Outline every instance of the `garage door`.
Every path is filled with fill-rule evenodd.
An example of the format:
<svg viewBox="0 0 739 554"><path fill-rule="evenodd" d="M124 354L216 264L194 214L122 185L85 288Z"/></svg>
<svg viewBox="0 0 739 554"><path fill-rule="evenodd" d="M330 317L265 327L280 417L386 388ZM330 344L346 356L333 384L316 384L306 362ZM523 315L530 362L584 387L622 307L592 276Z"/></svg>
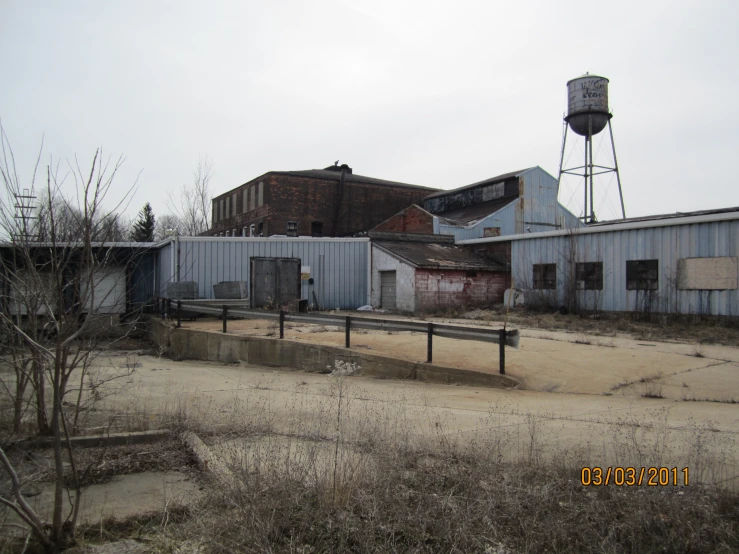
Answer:
<svg viewBox="0 0 739 554"><path fill-rule="evenodd" d="M88 290L87 282L83 281L80 292L81 298L84 302L85 310L89 313L92 299L94 302L94 309L93 313L105 314L124 313L126 308L126 278L125 267L103 267L96 269L93 277L94 285L94 300Z"/></svg>
<svg viewBox="0 0 739 554"><path fill-rule="evenodd" d="M381 283L381 308L386 309L396 309L396 271L380 271Z"/></svg>

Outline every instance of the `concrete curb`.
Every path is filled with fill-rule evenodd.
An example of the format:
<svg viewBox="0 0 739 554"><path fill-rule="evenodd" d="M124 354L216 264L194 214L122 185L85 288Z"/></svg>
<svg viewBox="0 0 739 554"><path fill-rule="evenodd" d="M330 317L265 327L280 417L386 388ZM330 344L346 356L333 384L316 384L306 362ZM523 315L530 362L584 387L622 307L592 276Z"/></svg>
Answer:
<svg viewBox="0 0 739 554"><path fill-rule="evenodd" d="M360 374L380 378L417 380L437 383L512 389L521 385L519 380L509 376L495 373L486 373L398 359L387 356L366 353L337 346L304 343L294 340L227 334L211 331L176 328L167 322L152 318L150 322L152 335L160 344L167 347L173 359L189 359L230 363L242 362L258 365L290 367L309 372L324 371L335 366L336 361L349 362L361 366Z"/></svg>
<svg viewBox="0 0 739 554"><path fill-rule="evenodd" d="M195 433L189 432L185 432L182 436L183 442L189 447L193 454L201 471L208 473L224 483L228 485L235 483L236 479L232 472L223 461L213 455L210 449Z"/></svg>

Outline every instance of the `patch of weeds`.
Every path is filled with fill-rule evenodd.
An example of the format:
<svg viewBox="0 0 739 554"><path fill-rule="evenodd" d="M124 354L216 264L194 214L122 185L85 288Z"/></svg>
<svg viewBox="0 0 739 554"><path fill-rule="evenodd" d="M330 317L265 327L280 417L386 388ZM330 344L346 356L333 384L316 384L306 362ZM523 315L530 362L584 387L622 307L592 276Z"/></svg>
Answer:
<svg viewBox="0 0 739 554"><path fill-rule="evenodd" d="M571 341L575 344L589 345L592 343L591 342L586 336L583 335L579 336L573 341Z"/></svg>

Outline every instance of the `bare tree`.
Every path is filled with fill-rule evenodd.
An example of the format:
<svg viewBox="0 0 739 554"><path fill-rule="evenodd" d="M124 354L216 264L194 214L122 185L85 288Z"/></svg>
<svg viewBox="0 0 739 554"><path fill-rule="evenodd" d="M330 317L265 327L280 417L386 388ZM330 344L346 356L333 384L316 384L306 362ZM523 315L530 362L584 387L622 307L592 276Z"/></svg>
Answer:
<svg viewBox="0 0 739 554"><path fill-rule="evenodd" d="M163 240L168 236L168 232L177 230L182 231L180 222L177 216L170 214L165 214L158 217L157 220L154 233L154 240L159 241Z"/></svg>
<svg viewBox="0 0 739 554"><path fill-rule="evenodd" d="M81 405L80 393L95 355L95 339L101 326L94 321L96 309L106 298L96 298L96 284L115 262L115 250L105 243L116 238L119 204L107 212L102 207L123 160L104 160L100 150L96 151L88 170L83 170L77 161L69 164L69 172L76 189L75 202L71 203L61 195L62 179L51 162L45 169L43 204L34 209L18 203L18 198L34 190L40 154L29 187L23 188L17 174L11 148L1 125L0 174L7 197L0 200L0 233L7 239L0 247L0 269L3 285L0 310L0 333L5 351L3 361L14 366L16 383L3 383L3 389L14 395L15 422L19 423L27 400L25 394L28 385L32 385L38 433L52 436L55 484L53 515L50 525L45 524L22 497L19 478L4 451L0 447L0 461L11 481L11 497L0 494L0 502L14 511L29 527L41 545L49 551L63 548L73 542L81 494L75 460L69 439L71 424L76 424L78 413L66 413L64 404ZM74 485L74 496L70 513L64 513L66 491L65 482L64 447L68 451ZM40 222L34 213L44 213L44 242L38 242ZM76 395L76 401L65 401L66 395Z"/></svg>
<svg viewBox="0 0 739 554"><path fill-rule="evenodd" d="M211 227L211 205L212 201L211 182L213 175L213 163L207 156L200 159L193 175L193 185L184 187L180 190L178 198L172 191L168 192L167 206L178 221L181 234L189 236L196 236L205 232Z"/></svg>

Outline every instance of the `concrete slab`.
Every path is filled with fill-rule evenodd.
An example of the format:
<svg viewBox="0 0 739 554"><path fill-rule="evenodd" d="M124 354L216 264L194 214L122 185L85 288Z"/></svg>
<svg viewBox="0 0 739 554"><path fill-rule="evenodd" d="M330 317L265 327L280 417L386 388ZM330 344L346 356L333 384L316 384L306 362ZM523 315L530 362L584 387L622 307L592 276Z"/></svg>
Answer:
<svg viewBox="0 0 739 554"><path fill-rule="evenodd" d="M238 436L253 433L327 439L334 437L340 386L347 420L346 438L348 442L376 435L387 441L413 441L440 448L445 444L477 445L491 443L508 445L506 456L528 457L533 435L537 455L568 455L583 463L656 461L678 465L691 461L710 459L721 466L722 480L738 474L739 405L646 398L628 395L601 395L464 387L362 377L335 377L286 369L265 368L243 364L227 365L203 362L179 362L143 356L134 387L106 400L109 408L120 410L144 409L151 417L178 414L206 428L221 429Z"/></svg>

